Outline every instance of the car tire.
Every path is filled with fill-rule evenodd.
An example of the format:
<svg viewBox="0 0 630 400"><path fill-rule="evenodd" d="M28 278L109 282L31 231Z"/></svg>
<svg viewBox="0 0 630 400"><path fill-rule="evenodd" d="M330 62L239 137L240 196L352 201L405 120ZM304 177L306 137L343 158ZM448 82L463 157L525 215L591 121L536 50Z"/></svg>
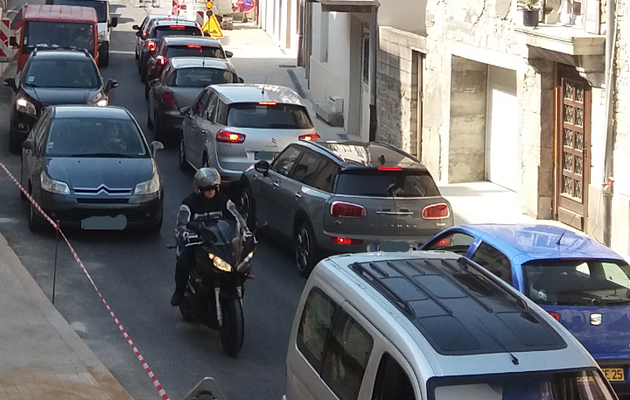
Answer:
<svg viewBox="0 0 630 400"><path fill-rule="evenodd" d="M243 186L239 198L239 204L240 212L247 224L250 230L253 231L256 223L254 207L253 206L253 200L252 193L251 189L247 183L243 183Z"/></svg>
<svg viewBox="0 0 630 400"><path fill-rule="evenodd" d="M99 54L99 67L104 67L102 68L108 67L109 63L109 52L108 50L102 55Z"/></svg>
<svg viewBox="0 0 630 400"><path fill-rule="evenodd" d="M157 111L154 116L154 124L155 140L161 141L166 144L168 138L166 137L168 132L164 127L164 125L161 120Z"/></svg>
<svg viewBox="0 0 630 400"><path fill-rule="evenodd" d="M185 147L183 136L183 134L180 140L179 157L178 156L179 162L179 166L180 170L187 172L190 167L186 159L185 148Z"/></svg>
<svg viewBox="0 0 630 400"><path fill-rule="evenodd" d="M21 144L17 138L17 134L15 129L13 123L10 124L9 137L9 152L12 154L16 154L20 153L21 148Z"/></svg>
<svg viewBox="0 0 630 400"><path fill-rule="evenodd" d="M298 228L295 232L294 237L294 247L296 263L299 274L304 277L308 277L318 260L317 257L318 250L314 233L310 223L306 221L299 224Z"/></svg>

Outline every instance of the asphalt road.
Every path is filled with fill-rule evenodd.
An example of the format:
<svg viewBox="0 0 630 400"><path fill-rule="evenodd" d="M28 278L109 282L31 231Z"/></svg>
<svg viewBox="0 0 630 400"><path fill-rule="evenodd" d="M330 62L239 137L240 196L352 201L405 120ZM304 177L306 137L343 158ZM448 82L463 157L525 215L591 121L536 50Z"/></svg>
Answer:
<svg viewBox="0 0 630 400"><path fill-rule="evenodd" d="M292 254L263 236L256 252L253 272L258 279L249 282L244 302L246 330L244 347L237 360L223 354L218 333L200 325L185 323L176 309L168 304L174 287L174 251L165 247L173 241L176 211L181 201L191 190L192 171L182 173L177 166L177 149L170 147L158 152L157 160L165 183L165 221L159 236L148 237L132 232L67 231L70 240L103 295L171 399L180 399L203 377L214 376L228 400L279 400L284 393L286 347L296 305L305 282L294 269ZM0 230L45 293L52 299L54 281L54 304L90 348L136 400L159 399L156 389L89 282L63 243L59 242L57 262L55 262L55 234L31 234L27 224L27 204L20 199L18 188L0 170ZM121 16L112 37L110 65L102 71L104 79L118 79L119 87L112 92L112 104L128 108L141 125L150 142L154 134L146 126L146 104L133 53L134 34L130 25L141 22L147 10L135 8L128 2L113 3L112 12ZM226 32L225 47L235 53L233 63L247 82L263 82L292 86L285 67L295 62L284 56L267 36L251 24L235 26L234 32ZM0 161L17 177L20 171L20 157L7 153L10 89L0 86ZM161 12L168 12L164 5Z"/></svg>

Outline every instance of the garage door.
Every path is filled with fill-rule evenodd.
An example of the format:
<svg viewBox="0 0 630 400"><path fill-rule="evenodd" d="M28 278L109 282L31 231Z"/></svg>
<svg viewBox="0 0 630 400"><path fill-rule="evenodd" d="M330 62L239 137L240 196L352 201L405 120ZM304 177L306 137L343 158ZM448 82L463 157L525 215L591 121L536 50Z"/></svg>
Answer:
<svg viewBox="0 0 630 400"><path fill-rule="evenodd" d="M486 158L487 180L514 191L518 191L520 178L519 169L518 136L518 108L516 88L516 71L490 66L488 72L488 104Z"/></svg>

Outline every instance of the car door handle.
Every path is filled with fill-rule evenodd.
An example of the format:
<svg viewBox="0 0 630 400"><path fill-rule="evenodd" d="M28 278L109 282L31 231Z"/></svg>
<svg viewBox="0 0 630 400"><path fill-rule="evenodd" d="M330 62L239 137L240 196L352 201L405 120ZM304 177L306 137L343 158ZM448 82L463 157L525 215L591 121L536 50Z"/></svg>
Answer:
<svg viewBox="0 0 630 400"><path fill-rule="evenodd" d="M277 182L274 182L272 183L274 187L278 187L281 185Z"/></svg>
<svg viewBox="0 0 630 400"><path fill-rule="evenodd" d="M207 131L204 129L202 129L201 132L201 134L205 134L203 135L207 134Z"/></svg>
<svg viewBox="0 0 630 400"><path fill-rule="evenodd" d="M303 196L298 192L296 192L295 195L296 198L300 198Z"/></svg>

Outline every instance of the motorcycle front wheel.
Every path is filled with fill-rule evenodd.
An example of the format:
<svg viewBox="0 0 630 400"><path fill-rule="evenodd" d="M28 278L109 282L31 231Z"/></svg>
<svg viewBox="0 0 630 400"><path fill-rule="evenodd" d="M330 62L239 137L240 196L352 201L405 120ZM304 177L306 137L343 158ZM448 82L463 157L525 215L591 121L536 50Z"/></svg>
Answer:
<svg viewBox="0 0 630 400"><path fill-rule="evenodd" d="M240 351L242 347L244 339L244 318L241 300L237 297L225 299L222 303L223 321L220 331L221 342L224 350L230 357L236 357Z"/></svg>

